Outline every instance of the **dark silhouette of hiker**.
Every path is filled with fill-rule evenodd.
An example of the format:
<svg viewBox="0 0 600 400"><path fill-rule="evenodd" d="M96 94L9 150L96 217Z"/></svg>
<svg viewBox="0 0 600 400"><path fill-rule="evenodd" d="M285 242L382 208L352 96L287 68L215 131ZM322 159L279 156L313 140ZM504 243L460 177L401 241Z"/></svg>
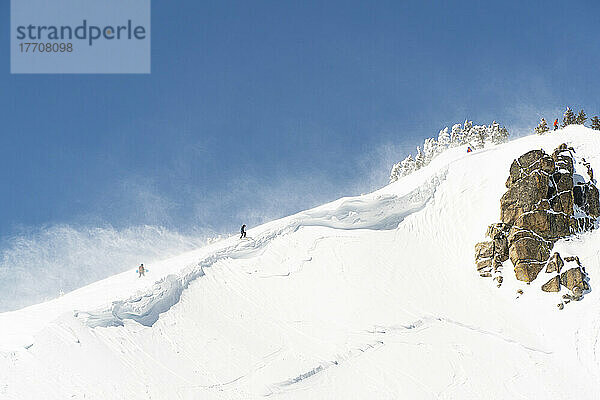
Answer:
<svg viewBox="0 0 600 400"><path fill-rule="evenodd" d="M240 239L245 238L246 238L246 225L244 225L246 224L242 225L241 230L240 229L241 234Z"/></svg>

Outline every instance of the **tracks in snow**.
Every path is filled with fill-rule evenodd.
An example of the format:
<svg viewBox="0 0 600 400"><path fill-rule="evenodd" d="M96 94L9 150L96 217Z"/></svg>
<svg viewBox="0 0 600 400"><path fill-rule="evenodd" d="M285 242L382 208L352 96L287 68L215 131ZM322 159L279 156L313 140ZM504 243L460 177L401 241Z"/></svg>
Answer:
<svg viewBox="0 0 600 400"><path fill-rule="evenodd" d="M370 329L360 332L359 335L368 335L364 338L363 345L355 346L343 354L339 354L331 360L319 362L314 367L300 372L282 381L268 385L269 395L297 389L296 385L307 385L307 381L333 367L339 366L352 359L356 358L383 347L387 344L410 344L406 342L399 342L391 338L397 335L417 335L427 329L442 328L449 325L454 327L520 347L532 352L544 355L552 356L553 352L531 346L497 332L492 331L444 317L434 316L425 316L408 323L386 326L377 325ZM466 376L458 376L455 372L453 380L449 387L460 385L460 381L466 382ZM417 381L415 382L436 397L431 389ZM454 348L462 345L454 343L448 345ZM417 345L424 345L428 342L416 342Z"/></svg>

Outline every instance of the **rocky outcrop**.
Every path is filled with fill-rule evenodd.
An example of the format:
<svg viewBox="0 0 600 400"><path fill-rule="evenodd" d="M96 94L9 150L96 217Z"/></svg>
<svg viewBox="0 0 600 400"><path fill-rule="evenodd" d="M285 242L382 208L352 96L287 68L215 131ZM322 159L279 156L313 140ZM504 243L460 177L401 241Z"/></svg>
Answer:
<svg viewBox="0 0 600 400"><path fill-rule="evenodd" d="M547 263L545 272L548 273L560 273L561 270L564 264L564 262L558 252L555 252L552 257Z"/></svg>
<svg viewBox="0 0 600 400"><path fill-rule="evenodd" d="M574 201L575 205L579 207L581 211L593 218L600 217L599 191L593 183L578 183L573 189Z"/></svg>
<svg viewBox="0 0 600 400"><path fill-rule="evenodd" d="M594 180L593 170L590 163L585 160L585 158L583 158L582 161L583 165L587 168L587 172L589 177L591 181L595 181Z"/></svg>
<svg viewBox="0 0 600 400"><path fill-rule="evenodd" d="M584 182L579 174L575 177L574 150L563 143L550 155L542 150L532 150L519 157L511 164L506 186L507 190L500 200L500 223L493 224L488 227L487 234L489 241L478 243L475 248L475 257L478 270L482 276L488 276L500 270L502 263L508 259L512 262L517 279L529 283L536 279L542 270L556 275L542 286L542 290L550 292L560 291L562 285L573 292L583 292L589 289L585 277L585 271L578 267L561 273L565 262L558 253L550 254L555 242L577 232L593 229L600 214L599 192L592 181ZM592 166L584 162L589 177L593 176Z"/></svg>
<svg viewBox="0 0 600 400"><path fill-rule="evenodd" d="M511 226L508 238L510 258L514 266L517 279L527 282L533 281L546 264L554 241L570 234L572 229L570 221L573 214L573 183L572 174L574 169L572 157L565 145L555 150L551 157L542 150L533 150L514 160L510 168L510 174L506 184L508 189L501 199L501 219L504 224Z"/></svg>
<svg viewBox="0 0 600 400"><path fill-rule="evenodd" d="M590 289L586 280L586 275L579 266L570 269L564 272L560 276L560 283L574 293L578 292L582 292Z"/></svg>
<svg viewBox="0 0 600 400"><path fill-rule="evenodd" d="M522 281L529 282L533 281L537 275L543 268L550 255L550 249L552 245L530 231L513 227L509 236L509 255L514 267L516 278Z"/></svg>
<svg viewBox="0 0 600 400"><path fill-rule="evenodd" d="M559 276L555 276L543 285L542 285L541 289L546 292L559 292L560 290L560 278Z"/></svg>
<svg viewBox="0 0 600 400"><path fill-rule="evenodd" d="M493 243L492 241L478 243L475 247L475 257L477 266L477 270L482 274L483 273L490 272L493 266Z"/></svg>
<svg viewBox="0 0 600 400"><path fill-rule="evenodd" d="M491 240L476 244L475 249L475 259L478 272L483 276L491 276L491 272L498 272L501 267L503 262L509 259L508 240L506 236L507 232L507 228L506 224L500 223L498 224L493 224L489 226L486 234ZM502 280L498 280L498 284L501 285Z"/></svg>
<svg viewBox="0 0 600 400"><path fill-rule="evenodd" d="M550 155L541 150L531 150L512 162L506 184L507 190L500 200L501 210L502 231L507 232L502 240L506 240L509 257L513 264L517 279L527 282L533 281L548 262L554 242L577 231L593 228L593 219L600 215L600 206L598 202L598 190L592 182L573 186L574 167L573 150L562 144ZM574 207L576 203L588 216L576 219ZM493 267L493 261L478 260L478 266Z"/></svg>
<svg viewBox="0 0 600 400"><path fill-rule="evenodd" d="M564 260L567 262L577 262L575 263L579 266L581 266L581 264L579 258L576 256L568 256L567 258L566 256Z"/></svg>

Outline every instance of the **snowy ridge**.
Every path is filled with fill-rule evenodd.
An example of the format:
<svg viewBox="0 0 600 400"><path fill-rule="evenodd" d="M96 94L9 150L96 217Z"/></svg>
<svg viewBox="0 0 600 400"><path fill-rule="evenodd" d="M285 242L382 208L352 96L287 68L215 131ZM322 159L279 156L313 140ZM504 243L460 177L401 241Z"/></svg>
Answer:
<svg viewBox="0 0 600 400"><path fill-rule="evenodd" d="M75 316L83 318L88 326L93 327L123 326L123 319L131 319L145 326L152 326L158 319L161 314L167 311L180 300L182 292L195 280L205 275L204 269L210 267L220 260L251 257L263 250L274 239L296 231L302 227L316 226L347 230L360 229L388 230L395 229L405 216L425 206L426 202L434 195L435 189L445 177L445 171L405 195L381 194L371 199L359 197L341 199L338 207L332 210L326 209L314 209L295 215L285 227L268 231L249 241L241 241L218 251L202 260L195 266L186 268L181 275L171 274L161 279L146 293L134 296L126 300L114 301L109 309L90 312L77 311Z"/></svg>
<svg viewBox="0 0 600 400"><path fill-rule="evenodd" d="M344 199L248 230L252 240L240 241L236 236L149 266L150 274L143 280L131 271L92 284L54 300L0 315L0 399L210 399L485 399L596 399L600 373L600 291L594 289L600 273L600 230L582 233L557 242L554 249L564 256L577 255L590 277L591 291L579 302L572 302L558 311L562 293L544 293L539 288L547 279L540 277L529 286L515 279L507 262L501 288L476 274L472 246L484 238L486 224L498 220L500 200L511 162L526 151L543 148L547 153L566 141L598 171L600 167L600 135L588 129L574 126L541 136L535 135L467 153L464 147L451 148L431 161L429 165L371 194ZM583 164L576 164L576 173L584 176Z"/></svg>

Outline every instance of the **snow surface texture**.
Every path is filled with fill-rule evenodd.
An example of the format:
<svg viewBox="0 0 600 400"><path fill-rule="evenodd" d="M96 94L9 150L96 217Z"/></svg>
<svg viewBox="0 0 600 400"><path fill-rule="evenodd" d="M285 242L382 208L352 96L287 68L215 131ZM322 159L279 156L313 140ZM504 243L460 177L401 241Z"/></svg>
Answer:
<svg viewBox="0 0 600 400"><path fill-rule="evenodd" d="M600 230L556 242L562 256L578 255L589 274L592 289L581 302L569 303L562 312L556 306L563 293L542 293L543 274L531 286L515 280L511 265L505 265L504 283L500 289L476 273L472 246L483 238L487 225L499 219L499 204L511 161L529 150L543 148L548 153L565 141L600 172L600 134L582 127L571 126L544 136L532 136L467 154L462 147L449 150L418 171L372 194L343 199L249 230L247 241L232 237L165 261L150 264L148 276L140 279L131 271L100 281L53 300L13 312L0 314L0 399L256 399L265 397L287 399L573 399L596 399L600 373L600 297L594 283L600 275Z"/></svg>
<svg viewBox="0 0 600 400"><path fill-rule="evenodd" d="M62 292L67 292L139 265L142 261L147 263L171 257L196 248L206 244L206 240L198 236L186 236L157 227L149 226L142 226L120 230L111 227L97 228L74 227L66 225L61 225L42 229L35 233L15 237L9 240L0 254L0 312L10 311L57 297Z"/></svg>

